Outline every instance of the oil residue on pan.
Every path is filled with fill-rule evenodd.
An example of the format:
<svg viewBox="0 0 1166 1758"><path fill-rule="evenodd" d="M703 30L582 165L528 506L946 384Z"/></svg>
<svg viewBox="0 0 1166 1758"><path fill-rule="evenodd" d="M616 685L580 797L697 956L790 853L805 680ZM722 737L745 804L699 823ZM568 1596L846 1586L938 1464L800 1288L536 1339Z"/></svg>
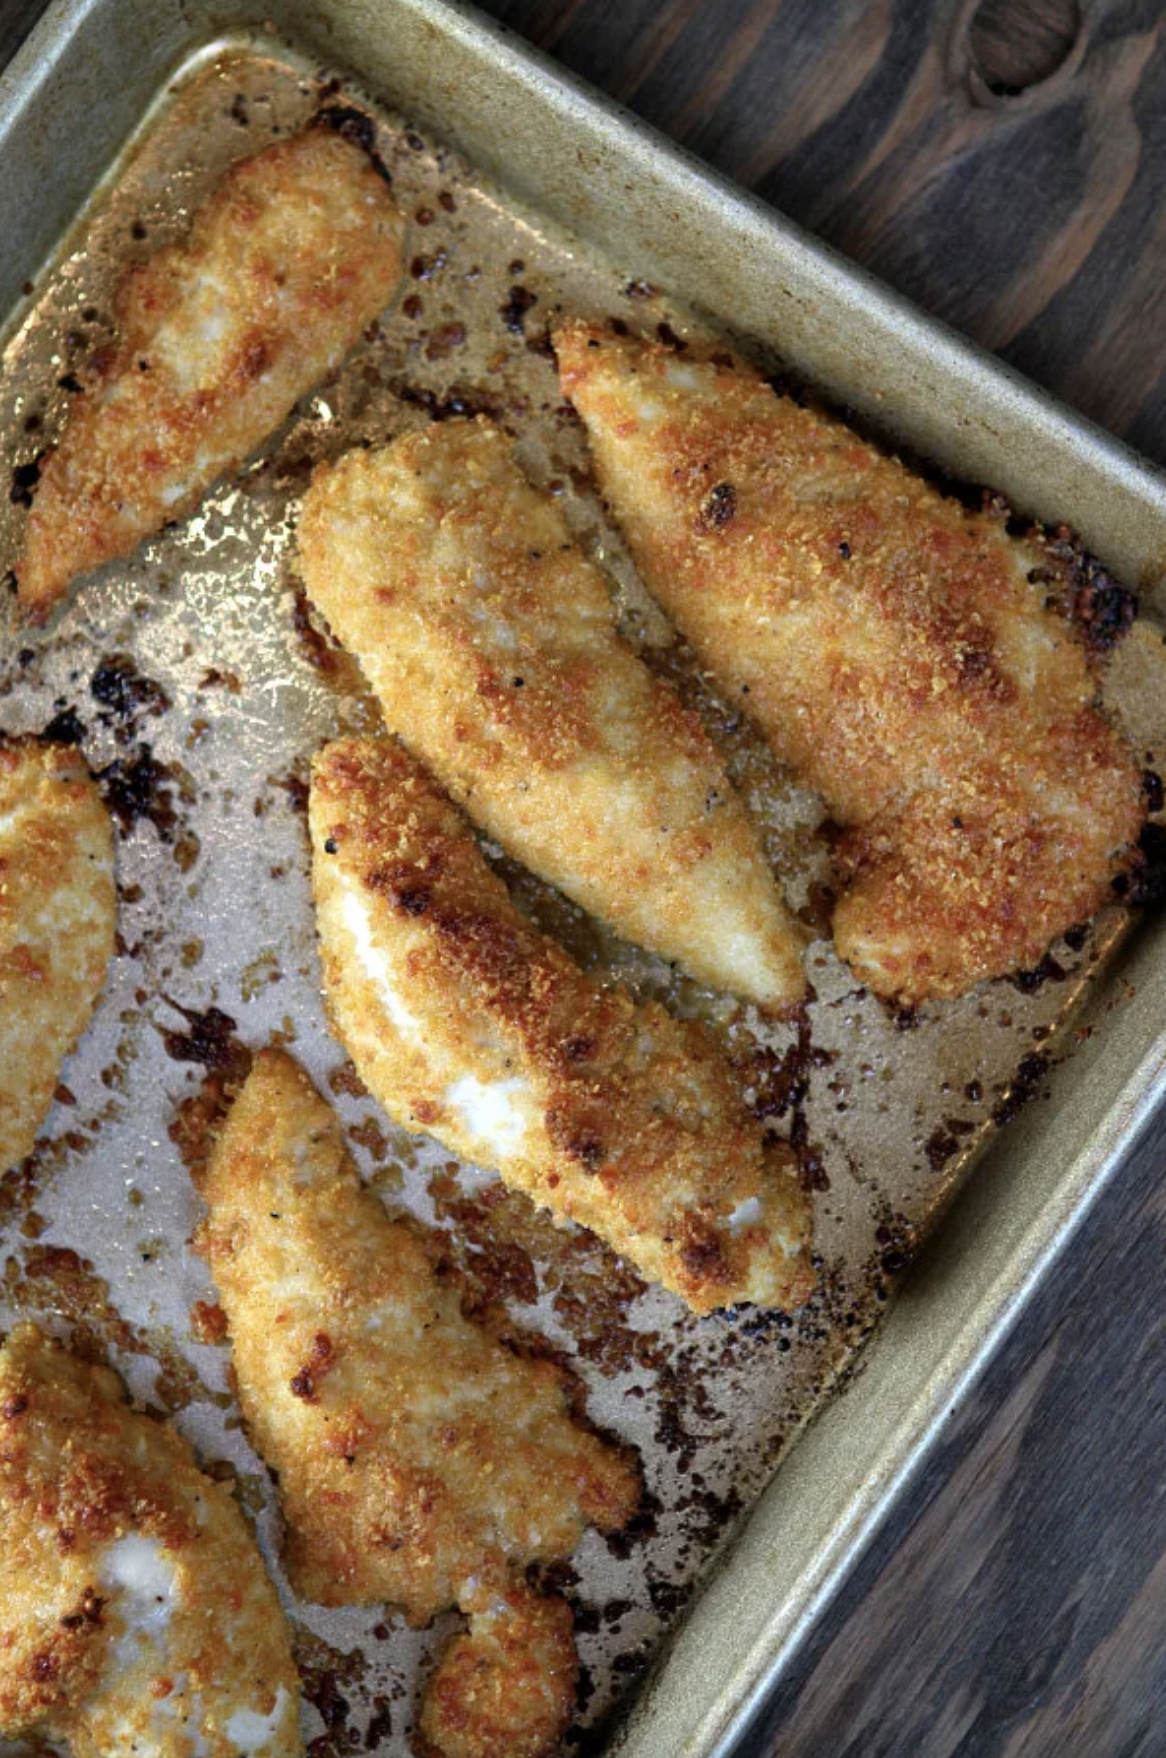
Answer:
<svg viewBox="0 0 1166 1758"><path fill-rule="evenodd" d="M970 1158L1068 1047L1073 1009L1130 920L1117 904L1029 975L902 1017L857 988L823 936L829 869L820 805L783 775L739 714L723 703L647 600L594 492L580 426L558 389L547 327L569 311L684 338L695 326L658 291L540 224L412 129L375 113L375 144L409 224L406 277L392 309L239 478L214 489L197 515L85 582L46 632L29 632L5 608L0 653L3 730L77 742L100 778L118 828L120 943L110 983L32 1158L0 1181L0 1326L30 1314L114 1362L138 1399L173 1416L215 1471L234 1476L293 1616L317 1751L407 1752L417 1682L447 1627L417 1634L385 1616L297 1603L280 1571L272 1485L240 1429L212 1284L186 1244L201 1215L185 1163L199 1154L215 1096L263 1043L287 1044L338 1108L363 1175L390 1203L443 1230L470 1309L491 1310L578 1375L592 1421L638 1448L649 1489L642 1516L614 1540L591 1534L549 1583L574 1603L584 1672L575 1744L588 1751L691 1592L702 1566L862 1340ZM528 473L558 497L574 533L611 575L624 633L705 719L763 828L767 848L813 941L807 964L814 995L795 1021L776 1028L609 937L573 906L488 848L522 906L590 968L709 1021L728 1046L759 1116L792 1143L815 1206L820 1292L795 1318L747 1310L697 1321L584 1232L556 1229L523 1198L389 1126L324 1028L307 874L306 765L324 739L379 723L356 671L312 619L291 561L297 506L316 462L450 415L485 411L515 435ZM283 60L242 50L196 70L154 118L109 194L45 280L5 346L0 424L15 471L0 525L0 566L12 565L37 469L77 385L76 366L109 335L112 290L123 267L174 236L227 162L299 127L323 103L363 106L359 94ZM1148 706L1161 683L1161 637L1136 624L1111 671L1112 702L1149 768L1164 750Z"/></svg>

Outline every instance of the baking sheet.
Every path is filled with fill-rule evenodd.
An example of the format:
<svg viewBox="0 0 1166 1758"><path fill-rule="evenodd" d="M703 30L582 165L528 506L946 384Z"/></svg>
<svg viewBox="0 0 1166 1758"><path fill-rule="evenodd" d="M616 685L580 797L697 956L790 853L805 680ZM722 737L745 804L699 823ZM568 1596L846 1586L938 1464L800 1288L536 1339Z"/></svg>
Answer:
<svg viewBox="0 0 1166 1758"><path fill-rule="evenodd" d="M307 884L303 805L307 759L323 738L376 721L356 678L313 626L296 585L291 541L295 507L314 461L451 412L486 410L515 432L530 475L559 494L577 536L611 572L626 634L701 708L765 825L770 850L807 922L820 923L826 866L815 801L794 789L686 659L644 596L592 493L581 434L558 394L545 326L559 308L692 332L692 321L648 284L634 261L608 262L502 194L405 121L381 120L377 142L411 226L406 280L386 320L238 481L215 490L196 517L85 584L49 632L21 630L6 607L0 663L4 731L56 729L79 739L118 816L122 946L109 987L31 1162L0 1185L0 1323L27 1310L107 1351L142 1401L173 1416L204 1457L234 1472L277 1572L278 1525L265 1474L243 1437L205 1309L214 1291L184 1244L200 1213L183 1164L183 1109L208 1069L274 1037L288 1044L341 1109L360 1166L388 1200L447 1230L472 1303L505 1302L516 1326L537 1332L581 1374L592 1418L639 1447L652 1499L635 1533L607 1544L590 1534L571 1565L551 1573L577 1604L585 1674L580 1741L587 1750L684 1603L696 1576L879 1313L897 1271L941 1209L969 1156L1065 1048L1098 958L1113 951L1127 927L1124 911L1108 910L1083 944L1058 946L1039 981L999 984L907 1020L858 990L821 938L810 956L816 998L801 1024L775 1031L602 934L553 894L500 861L525 905L588 962L717 1025L776 1129L794 1137L816 1204L823 1292L795 1321L748 1313L696 1322L583 1234L555 1231L521 1199L390 1129L323 1030ZM263 41L201 62L163 101L102 203L29 298L3 351L0 426L18 473L0 521L0 566L11 565L30 475L73 393L75 366L107 333L117 271L173 234L227 162L298 126L321 103L365 102L329 72ZM451 1624L420 1637L377 1615L298 1606L289 1594L313 1706L307 1731L322 1753L360 1743L387 1753L405 1752L417 1677ZM1119 698L1151 765L1159 748L1160 636L1145 627L1121 653Z"/></svg>

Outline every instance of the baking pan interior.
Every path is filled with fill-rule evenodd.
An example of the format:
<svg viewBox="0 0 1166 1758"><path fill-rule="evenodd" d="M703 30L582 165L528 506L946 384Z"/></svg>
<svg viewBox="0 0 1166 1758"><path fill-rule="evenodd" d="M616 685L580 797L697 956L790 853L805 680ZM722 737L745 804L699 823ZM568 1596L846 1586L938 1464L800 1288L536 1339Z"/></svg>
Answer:
<svg viewBox="0 0 1166 1758"><path fill-rule="evenodd" d="M228 1039L288 1042L340 1108L361 1167L389 1201L446 1230L472 1298L506 1302L516 1324L546 1340L583 1379L590 1415L640 1448L652 1501L636 1533L609 1546L591 1535L559 1582L576 1601L586 1679L579 1739L594 1747L747 1509L757 1510L686 1619L675 1658L615 1739L641 1752L716 1750L763 1686L1157 1096L1160 933L1109 909L1082 945L1058 946L1042 982L999 984L906 1021L857 990L822 938L810 957L817 997L801 1027L771 1029L609 940L549 892L505 867L526 905L595 967L708 1017L769 1088L775 1126L794 1137L815 1196L822 1293L794 1320L743 1313L696 1322L583 1235L555 1232L526 1206L389 1129L324 1030L307 889L301 789L310 752L335 729L374 723L358 679L330 653L296 593L294 513L313 463L456 410L489 412L515 433L530 474L556 491L579 538L610 570L625 630L706 716L762 819L770 850L808 922L826 870L815 801L794 789L691 665L645 597L593 492L579 429L564 413L544 335L549 317L568 308L685 333L726 319L766 361L787 366L953 475L1003 489L1023 513L1068 520L1155 605L1164 507L1158 476L766 214L453 8L413 4L274 9L253 32L247 12L105 0L52 13L6 78L0 224L21 246L2 265L11 322L0 384L0 424L17 467L33 458L64 414L71 366L102 339L118 268L172 235L226 162L301 124L321 102L371 103L398 200L411 219L407 279L384 321L236 483L219 485L196 517L87 583L44 636L8 624L0 635L4 730L32 732L72 708L93 767L122 775L148 750L157 785L123 820L119 851L124 955L33 1162L5 1185L0 1323L25 1310L91 1334L143 1397L235 1475L278 1574L278 1523L267 1478L239 1429L222 1352L190 1320L212 1288L183 1245L199 1215L174 1126L211 1060L208 1021ZM376 1725L378 1750L405 1752L416 1680L446 1628L421 1636L374 1616L294 1604L313 1712L338 1751ZM925 1275L908 1287L854 1385L812 1428L764 1495L772 1469L884 1309L898 1272L950 1200L966 1164L1030 1094L948 1219ZM1153 758L1162 640L1146 623L1114 661L1115 704ZM94 682L113 665L142 682L115 714ZM0 566L11 564L23 512L11 502L0 525Z"/></svg>

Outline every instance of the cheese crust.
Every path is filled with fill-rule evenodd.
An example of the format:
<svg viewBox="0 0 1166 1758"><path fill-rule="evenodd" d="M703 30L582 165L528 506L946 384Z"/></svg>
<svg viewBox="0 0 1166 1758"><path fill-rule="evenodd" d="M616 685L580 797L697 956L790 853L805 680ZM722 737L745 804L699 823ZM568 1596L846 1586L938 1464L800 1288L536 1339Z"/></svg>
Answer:
<svg viewBox="0 0 1166 1758"><path fill-rule="evenodd" d="M441 1282L422 1239L362 1188L334 1114L299 1067L281 1051L260 1053L225 1122L199 1184L210 1211L194 1242L211 1267L228 1319L239 1397L253 1443L279 1475L289 1573L303 1596L330 1605L392 1602L418 1627L453 1604L470 1616L470 1628L444 1655L429 1688L423 1723L435 1748L450 1754L519 1758L551 1749L573 1706L576 1665L570 1608L531 1593L520 1573L530 1561L569 1556L589 1522L609 1531L627 1523L639 1500L639 1476L631 1461L572 1420L564 1376L550 1361L520 1358L463 1317L455 1290Z"/></svg>
<svg viewBox="0 0 1166 1758"><path fill-rule="evenodd" d="M1095 704L1096 684L1081 644L1026 576L1039 560L1035 545L1011 538L999 516L969 512L833 419L775 394L758 373L722 354L706 359L574 321L556 335L563 388L586 423L599 481L650 589L710 669L735 693L800 781L822 792L843 834L835 853L842 893L832 924L838 951L865 984L906 1004L963 993L981 980L1036 965L1055 936L1095 915L1130 856L1144 818L1140 771Z"/></svg>
<svg viewBox="0 0 1166 1758"><path fill-rule="evenodd" d="M811 1290L809 1210L786 1149L764 1150L761 1127L748 1112L732 1072L712 1034L696 1022L676 1020L656 1003L639 1005L621 987L602 988L516 909L458 811L417 763L394 742L353 739L328 745L314 763L309 807L315 895L327 999L333 1024L369 1089L404 1128L432 1134L467 1161L495 1169L555 1216L590 1227L651 1280L663 1282L699 1313L744 1301L783 1308L801 1304Z"/></svg>
<svg viewBox="0 0 1166 1758"><path fill-rule="evenodd" d="M403 222L375 165L357 145L317 125L231 167L193 221L188 239L165 248L126 275L117 297L117 338L109 354L90 364L88 387L74 403L59 443L42 468L17 572L19 602L37 620L43 620L76 576L132 552L143 538L192 512L216 477L236 469L288 415L298 398L335 370L369 323L383 310L400 277Z"/></svg>
<svg viewBox="0 0 1166 1758"><path fill-rule="evenodd" d="M201 1474L186 1442L165 1425L130 1411L115 1374L80 1361L26 1322L14 1329L0 1353L0 1732L10 1739L36 1733L67 1741L75 1758L243 1758L293 1758L300 1753L299 1688L286 1622L252 1535L228 1490Z"/></svg>
<svg viewBox="0 0 1166 1758"><path fill-rule="evenodd" d="M355 451L316 472L298 527L300 562L308 591L343 644L356 655L380 700L387 723L424 762L472 819L525 864L628 939L678 963L698 980L778 1010L804 995L800 940L782 902L755 828L702 724L619 636L606 578L573 543L557 504L526 482L501 431L482 420L443 422L376 452Z"/></svg>

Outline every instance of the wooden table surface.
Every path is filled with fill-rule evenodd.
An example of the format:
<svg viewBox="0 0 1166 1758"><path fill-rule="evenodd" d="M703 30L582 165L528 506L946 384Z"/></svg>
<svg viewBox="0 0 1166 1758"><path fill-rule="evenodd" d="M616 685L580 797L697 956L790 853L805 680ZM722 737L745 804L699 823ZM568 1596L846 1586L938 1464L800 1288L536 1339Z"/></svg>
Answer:
<svg viewBox="0 0 1166 1758"><path fill-rule="evenodd" d="M1166 464L1166 8L1147 0L488 0L485 10L1158 461ZM743 1750L761 1758L1156 1758L1166 1745L1166 1122L1135 1153L957 1418L909 1500L882 1533ZM0 63L43 8L43 0L0 0Z"/></svg>

